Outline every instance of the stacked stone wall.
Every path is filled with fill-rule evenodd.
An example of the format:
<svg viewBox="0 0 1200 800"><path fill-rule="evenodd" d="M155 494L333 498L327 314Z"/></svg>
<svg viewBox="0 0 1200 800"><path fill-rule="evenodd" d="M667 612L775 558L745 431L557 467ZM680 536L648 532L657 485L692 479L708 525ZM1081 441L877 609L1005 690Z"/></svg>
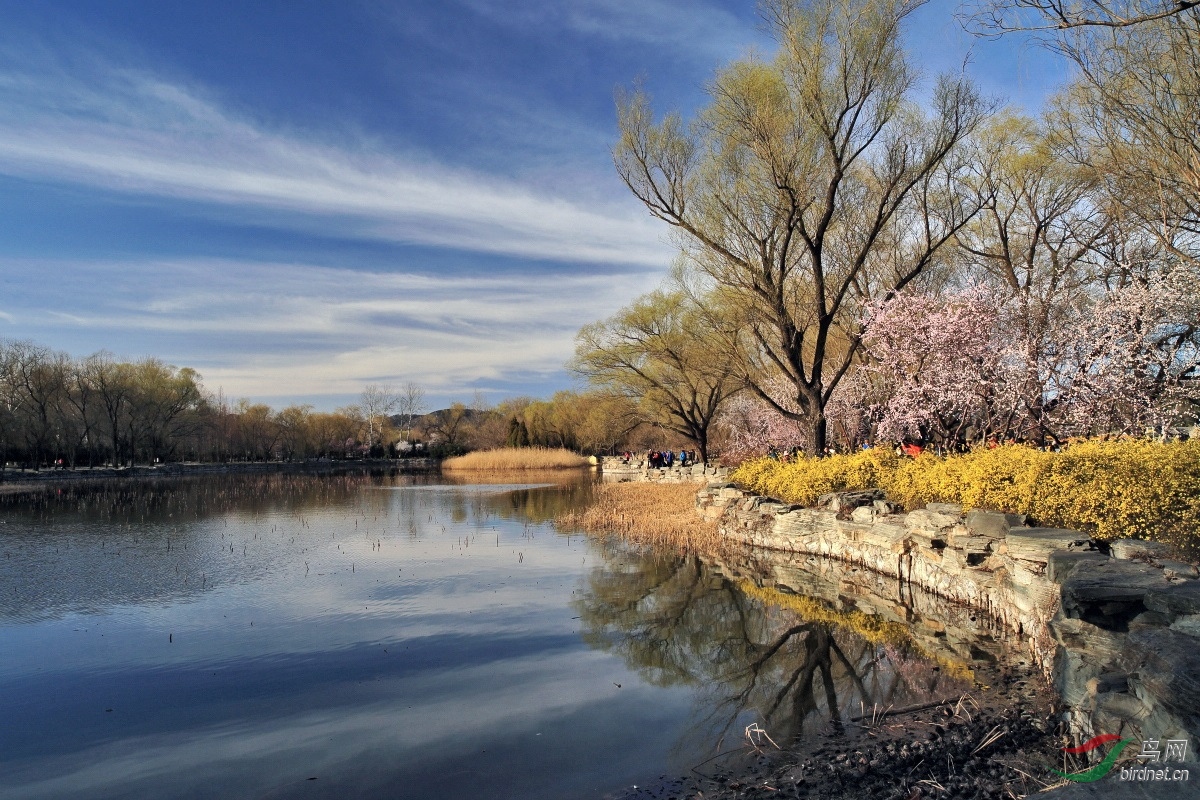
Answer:
<svg viewBox="0 0 1200 800"><path fill-rule="evenodd" d="M651 468L646 457L643 453L627 460L618 456L600 458L600 467L603 480L610 482L640 482L644 481L678 483L703 483L728 479L728 469L717 464L701 463L690 464L686 466L675 465L670 468Z"/></svg>
<svg viewBox="0 0 1200 800"><path fill-rule="evenodd" d="M957 504L936 504L901 514L878 491L850 492L823 497L817 508L798 507L743 491L730 483L712 482L697 494L697 510L705 519L719 520L723 535L759 550L772 552L780 570L802 559L830 559L861 567L984 614L1009 631L1060 691L1071 727L1080 737L1111 732L1137 739L1187 738L1200 743L1200 581L1195 566L1172 560L1165 548L1152 543L1127 540L1105 544L1077 531L1026 526L1024 516L977 510L964 514Z"/></svg>

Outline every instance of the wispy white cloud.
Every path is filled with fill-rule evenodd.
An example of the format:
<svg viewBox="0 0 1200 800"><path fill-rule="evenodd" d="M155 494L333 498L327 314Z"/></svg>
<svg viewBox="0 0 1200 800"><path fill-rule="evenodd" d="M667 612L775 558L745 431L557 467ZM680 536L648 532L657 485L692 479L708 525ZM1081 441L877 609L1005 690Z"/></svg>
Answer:
<svg viewBox="0 0 1200 800"><path fill-rule="evenodd" d="M653 285L653 274L614 277L583 273L550 277L536 275L442 276L344 270L310 265L209 260L3 263L0 269L41 276L21 289L15 323L32 338L81 355L104 346L123 356L153 355L200 370L209 389L223 388L227 395L256 397L356 395L365 383L415 381L444 396L516 374L554 375L571 355L574 335L581 324L607 314Z"/></svg>
<svg viewBox="0 0 1200 800"><path fill-rule="evenodd" d="M228 111L202 91L141 73L93 63L87 75L56 62L34 73L11 69L0 80L0 173L89 185L106 189L218 204L251 210L292 213L298 217L292 224L374 239L552 260L662 266L668 251L660 229L629 203L614 201L605 207L540 192L537 188L393 151L359 135L349 142L330 143L308 133L278 130Z"/></svg>
<svg viewBox="0 0 1200 800"><path fill-rule="evenodd" d="M716 4L691 0L578 0L568 3L547 3L534 0L510 0L498 3L491 0L459 0L475 12L494 20L527 28L559 27L584 35L609 40L623 40L668 48L676 53L689 53L706 61L724 61L738 55L745 46L756 39L755 27Z"/></svg>

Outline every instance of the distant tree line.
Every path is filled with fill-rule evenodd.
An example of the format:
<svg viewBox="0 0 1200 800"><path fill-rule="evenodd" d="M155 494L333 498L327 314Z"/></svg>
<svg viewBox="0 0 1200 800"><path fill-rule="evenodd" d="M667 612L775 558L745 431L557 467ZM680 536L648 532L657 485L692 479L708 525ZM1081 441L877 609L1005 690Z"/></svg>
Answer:
<svg viewBox="0 0 1200 800"><path fill-rule="evenodd" d="M220 392L207 392L196 370L169 365L154 357L125 362L104 351L80 359L28 341L0 340L0 463L32 468L59 466L71 468L187 460L213 462L380 456L388 454L393 422L387 410L372 404L379 390L374 386L363 392L363 402L331 412L318 412L308 405L295 405L279 410L243 399L232 403ZM422 398L419 388L409 386L405 399L409 417L416 417Z"/></svg>
<svg viewBox="0 0 1200 800"><path fill-rule="evenodd" d="M356 403L328 412L317 411L310 405L293 405L280 409L243 399L231 401L220 391L207 391L195 369L170 365L154 357L127 362L104 351L80 358L28 341L0 339L0 464L25 468L122 466L178 461L217 462L448 455L479 448L510 446L563 447L586 453L610 452L629 443L658 447L674 442L671 432L646 424L628 399L603 393L559 392L549 399L513 398L491 407L480 392L471 401L428 412L423 388L411 382L398 389L376 384L366 386Z"/></svg>

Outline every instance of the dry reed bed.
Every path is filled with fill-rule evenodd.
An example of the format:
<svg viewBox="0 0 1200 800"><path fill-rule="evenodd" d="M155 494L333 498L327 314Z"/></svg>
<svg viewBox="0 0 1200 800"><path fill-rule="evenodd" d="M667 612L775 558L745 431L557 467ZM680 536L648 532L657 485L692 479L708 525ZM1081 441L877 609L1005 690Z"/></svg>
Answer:
<svg viewBox="0 0 1200 800"><path fill-rule="evenodd" d="M589 466L589 460L569 450L537 447L531 448L504 448L472 452L465 455L446 459L441 465L443 470L458 471L507 471L576 469Z"/></svg>
<svg viewBox="0 0 1200 800"><path fill-rule="evenodd" d="M728 547L719 534L717 522L703 522L695 511L695 501L698 485L689 483L678 484L643 482L599 484L590 504L585 509L568 512L555 520L560 529L580 530L597 535L617 537L636 544L700 554L719 555Z"/></svg>

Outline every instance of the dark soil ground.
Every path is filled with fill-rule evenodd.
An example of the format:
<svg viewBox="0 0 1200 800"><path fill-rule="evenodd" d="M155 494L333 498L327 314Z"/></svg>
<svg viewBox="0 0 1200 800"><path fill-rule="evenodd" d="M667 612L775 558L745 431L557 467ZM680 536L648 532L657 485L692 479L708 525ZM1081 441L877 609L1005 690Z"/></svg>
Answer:
<svg viewBox="0 0 1200 800"><path fill-rule="evenodd" d="M990 678L995 683L972 694L932 707L889 715L883 719L864 719L829 725L816 740L779 750L763 740L693 768L690 774L673 778L665 776L655 785L633 789L619 796L622 800L768 798L810 798L822 800L910 800L954 798L1020 798L1064 782L1049 769L1062 766L1060 749L1068 741L1058 725L1053 691L1041 680L1015 670L999 669Z"/></svg>

